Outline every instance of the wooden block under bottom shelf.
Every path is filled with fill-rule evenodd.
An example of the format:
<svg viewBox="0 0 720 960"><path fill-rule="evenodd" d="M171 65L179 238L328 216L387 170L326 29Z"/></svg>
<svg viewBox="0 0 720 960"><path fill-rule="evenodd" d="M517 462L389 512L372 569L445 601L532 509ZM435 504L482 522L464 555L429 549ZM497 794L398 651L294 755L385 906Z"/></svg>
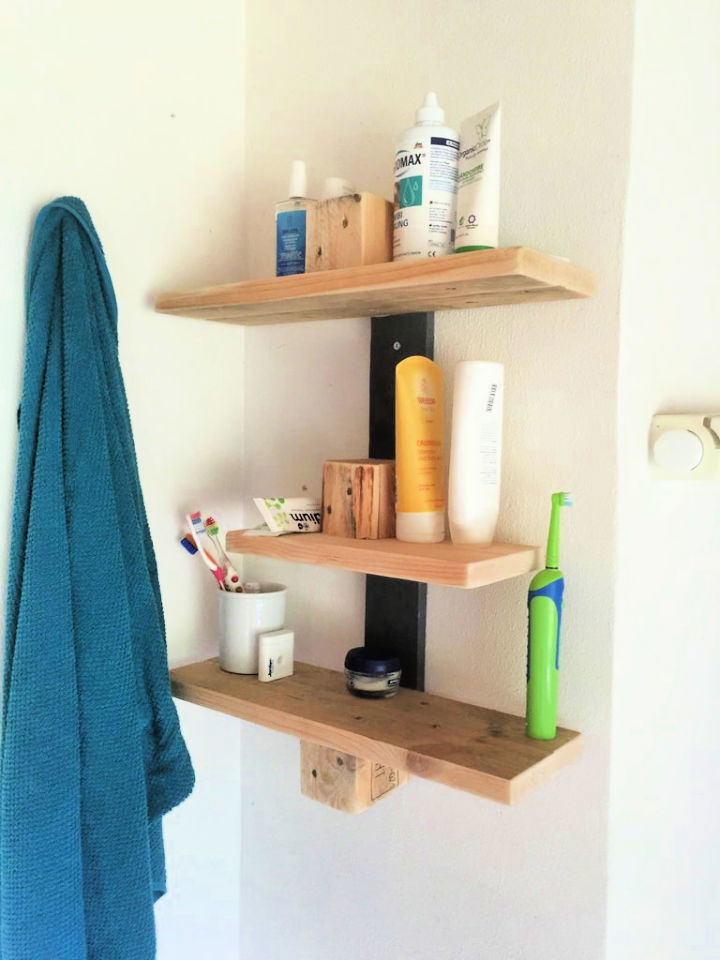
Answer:
<svg viewBox="0 0 720 960"><path fill-rule="evenodd" d="M305 796L339 810L351 813L363 812L384 796L408 782L409 774L376 762L358 757L330 748L301 740L301 791Z"/></svg>

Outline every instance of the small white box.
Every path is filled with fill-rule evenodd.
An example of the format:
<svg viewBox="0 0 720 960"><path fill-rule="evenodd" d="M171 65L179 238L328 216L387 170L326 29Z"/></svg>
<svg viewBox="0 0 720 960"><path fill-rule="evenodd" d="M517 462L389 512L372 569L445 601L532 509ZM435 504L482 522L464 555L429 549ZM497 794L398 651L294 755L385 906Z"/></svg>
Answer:
<svg viewBox="0 0 720 960"><path fill-rule="evenodd" d="M258 634L258 680L265 682L271 681L292 675L294 671L294 631L286 629L275 630Z"/></svg>

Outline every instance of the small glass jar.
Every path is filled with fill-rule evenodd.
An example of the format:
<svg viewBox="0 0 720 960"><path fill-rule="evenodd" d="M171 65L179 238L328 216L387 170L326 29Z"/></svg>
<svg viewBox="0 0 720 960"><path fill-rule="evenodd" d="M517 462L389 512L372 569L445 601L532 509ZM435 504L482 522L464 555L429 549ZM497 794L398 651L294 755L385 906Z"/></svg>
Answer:
<svg viewBox="0 0 720 960"><path fill-rule="evenodd" d="M356 696L365 698L378 699L391 697L398 692L401 675L400 661L398 657L389 655L382 651L364 647L359 647L349 650L345 659L345 673L347 689Z"/></svg>

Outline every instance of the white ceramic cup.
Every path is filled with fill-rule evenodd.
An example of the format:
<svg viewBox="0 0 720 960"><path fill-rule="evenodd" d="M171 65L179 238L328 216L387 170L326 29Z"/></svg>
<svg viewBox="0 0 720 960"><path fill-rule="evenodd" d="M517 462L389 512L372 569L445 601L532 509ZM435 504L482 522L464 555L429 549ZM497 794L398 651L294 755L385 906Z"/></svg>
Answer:
<svg viewBox="0 0 720 960"><path fill-rule="evenodd" d="M248 593L235 593L223 591L218 593L219 607L219 660L221 668L226 671L241 674L258 674L258 634L278 630L284 626L287 588L283 584L262 582L258 592Z"/></svg>

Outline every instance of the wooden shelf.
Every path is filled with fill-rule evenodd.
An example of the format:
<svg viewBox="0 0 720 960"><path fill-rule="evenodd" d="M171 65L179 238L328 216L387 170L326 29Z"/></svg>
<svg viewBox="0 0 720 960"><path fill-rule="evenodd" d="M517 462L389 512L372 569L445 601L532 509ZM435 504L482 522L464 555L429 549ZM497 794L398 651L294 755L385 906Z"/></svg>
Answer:
<svg viewBox="0 0 720 960"><path fill-rule="evenodd" d="M357 572L394 578L471 589L529 573L542 565L540 547L498 543L479 545L454 545L449 541L433 544L404 543L395 539L359 540L316 533L282 535L277 537L248 535L245 531L229 531L225 548L230 552L262 556L283 560L339 568Z"/></svg>
<svg viewBox="0 0 720 960"><path fill-rule="evenodd" d="M310 741L504 803L513 803L578 757L582 740L578 733L560 728L554 741L537 741L526 738L522 718L404 688L393 698L381 701L364 700L347 693L342 673L297 662L295 675L272 683L260 683L255 676L242 676L223 672L214 658L171 671L173 693L176 697Z"/></svg>
<svg viewBox="0 0 720 960"><path fill-rule="evenodd" d="M588 297L594 292L594 279L589 272L562 259L522 246L450 255L431 260L410 260L229 284L186 291L162 293L156 298L156 309L160 312L249 325L394 314Z"/></svg>

